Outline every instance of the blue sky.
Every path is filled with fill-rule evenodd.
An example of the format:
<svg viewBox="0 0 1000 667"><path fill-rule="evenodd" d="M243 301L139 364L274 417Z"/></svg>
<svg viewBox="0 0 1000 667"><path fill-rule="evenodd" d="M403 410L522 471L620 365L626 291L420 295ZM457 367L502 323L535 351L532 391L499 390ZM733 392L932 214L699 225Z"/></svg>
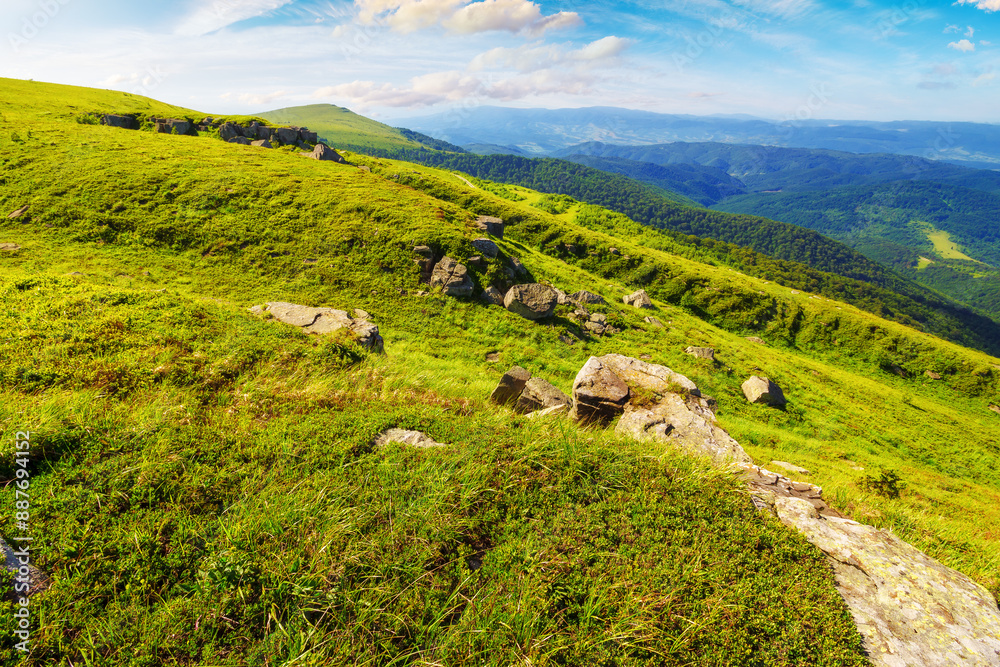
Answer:
<svg viewBox="0 0 1000 667"><path fill-rule="evenodd" d="M669 113L742 114L778 119L934 120L1000 122L1000 0L933 1L929 0L630 0L626 2L591 0L202 0L4 0L0 12L0 76L126 90L212 113L250 112L303 104L332 103L378 118L398 118L478 105L545 107L617 106Z"/></svg>

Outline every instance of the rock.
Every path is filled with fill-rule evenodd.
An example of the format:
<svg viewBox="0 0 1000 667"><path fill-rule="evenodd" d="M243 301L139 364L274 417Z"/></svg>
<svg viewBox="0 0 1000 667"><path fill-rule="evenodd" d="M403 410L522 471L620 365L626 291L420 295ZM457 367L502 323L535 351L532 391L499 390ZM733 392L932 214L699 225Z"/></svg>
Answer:
<svg viewBox="0 0 1000 667"><path fill-rule="evenodd" d="M700 392L695 383L686 377L664 366L652 364L633 358L617 354L609 354L600 358L601 362L627 384L631 389L640 389L658 394L683 392L696 396L700 396Z"/></svg>
<svg viewBox="0 0 1000 667"><path fill-rule="evenodd" d="M941 380L942 376L939 374L933 371L927 370L924 375L933 380Z"/></svg>
<svg viewBox="0 0 1000 667"><path fill-rule="evenodd" d="M489 286L482 292L481 299L491 305L504 306L504 295L495 287Z"/></svg>
<svg viewBox="0 0 1000 667"><path fill-rule="evenodd" d="M468 257L467 264L476 268L480 270L484 270L489 267L487 263L480 255L474 255L476 256Z"/></svg>
<svg viewBox="0 0 1000 667"><path fill-rule="evenodd" d="M230 122L226 122L220 126L218 132L220 137L223 141L230 142L235 138L242 136L242 129L237 125Z"/></svg>
<svg viewBox="0 0 1000 667"><path fill-rule="evenodd" d="M138 130L140 126L138 121L134 117L121 115L105 114L101 120L102 124L111 127L127 129Z"/></svg>
<svg viewBox="0 0 1000 667"><path fill-rule="evenodd" d="M371 169L370 167L365 165L362 165L358 167L359 170L367 173L371 173Z"/></svg>
<svg viewBox="0 0 1000 667"><path fill-rule="evenodd" d="M793 464L781 461L772 461L771 464L777 466L794 473L806 475L810 474L809 470Z"/></svg>
<svg viewBox="0 0 1000 667"><path fill-rule="evenodd" d="M246 145L248 146L252 144L252 141L248 138L242 136L238 136L228 141L228 143L240 145Z"/></svg>
<svg viewBox="0 0 1000 667"><path fill-rule="evenodd" d="M356 308L353 312L355 318L365 320L369 320L373 319L371 315L367 312L361 309Z"/></svg>
<svg viewBox="0 0 1000 667"><path fill-rule="evenodd" d="M504 299L504 305L508 310L525 318L531 320L543 319L552 315L558 300L558 295L552 287L535 283L529 284L515 285L509 289Z"/></svg>
<svg viewBox="0 0 1000 667"><path fill-rule="evenodd" d="M6 251L11 252L16 251L21 249L21 246L15 243L0 243L0 251Z"/></svg>
<svg viewBox="0 0 1000 667"><path fill-rule="evenodd" d="M485 359L487 362L494 363L500 361L500 354L496 352L486 353Z"/></svg>
<svg viewBox="0 0 1000 667"><path fill-rule="evenodd" d="M306 128L300 128L298 132L300 138L303 141L310 144L316 144L319 140L317 132L310 131Z"/></svg>
<svg viewBox="0 0 1000 667"><path fill-rule="evenodd" d="M299 139L299 135L298 131L291 128L284 127L282 128L276 128L272 131L272 135L281 145L295 145Z"/></svg>
<svg viewBox="0 0 1000 667"><path fill-rule="evenodd" d="M269 302L261 309L269 312L277 321L302 328L305 332L313 334L326 334L347 328L363 347L376 352L383 352L384 343L377 326L361 318L352 318L344 311L327 308L318 308L283 302Z"/></svg>
<svg viewBox="0 0 1000 667"><path fill-rule="evenodd" d="M189 134L192 128L192 124L186 120L176 119L168 119L161 123L157 123L157 131L163 133L183 135Z"/></svg>
<svg viewBox="0 0 1000 667"><path fill-rule="evenodd" d="M631 294L623 297L623 302L636 308L647 309L653 308L653 305L644 289L641 289Z"/></svg>
<svg viewBox="0 0 1000 667"><path fill-rule="evenodd" d="M715 349L710 347L686 347L685 353L699 358L714 361Z"/></svg>
<svg viewBox="0 0 1000 667"><path fill-rule="evenodd" d="M620 256L621 252L616 248L613 247L609 249L609 253L614 256Z"/></svg>
<svg viewBox="0 0 1000 667"><path fill-rule="evenodd" d="M525 418L532 419L543 418L551 416L557 416L562 415L568 412L571 407L567 404L560 404L527 414Z"/></svg>
<svg viewBox="0 0 1000 667"><path fill-rule="evenodd" d="M573 305L567 294L563 291L557 288L552 288L555 290L557 297L557 305Z"/></svg>
<svg viewBox="0 0 1000 667"><path fill-rule="evenodd" d="M560 390L542 378L532 376L526 383L514 406L515 411L522 413L528 413L556 406L563 405L568 410L572 403L571 399Z"/></svg>
<svg viewBox="0 0 1000 667"><path fill-rule="evenodd" d="M654 317L647 316L644 319L645 322L657 328L665 328L661 321Z"/></svg>
<svg viewBox="0 0 1000 667"><path fill-rule="evenodd" d="M887 371L892 373L903 379L909 379L909 374L907 371L897 364L890 364L886 369Z"/></svg>
<svg viewBox="0 0 1000 667"><path fill-rule="evenodd" d="M600 336L604 334L608 329L606 325L598 322L588 321L583 324L583 328L595 335Z"/></svg>
<svg viewBox="0 0 1000 667"><path fill-rule="evenodd" d="M260 147L271 149L272 147L271 143L265 139L255 141L251 142L251 146Z"/></svg>
<svg viewBox="0 0 1000 667"><path fill-rule="evenodd" d="M601 296L585 290L580 290L568 296L569 299L573 302L581 305L592 304L598 304L607 305L606 300Z"/></svg>
<svg viewBox="0 0 1000 667"><path fill-rule="evenodd" d="M764 340L758 337L748 337L744 340L746 340L753 343L764 345L766 344Z"/></svg>
<svg viewBox="0 0 1000 667"><path fill-rule="evenodd" d="M16 592L17 597L30 597L37 593L42 592L50 586L51 582L50 578L30 561L37 558L38 552L35 547L28 547L26 574L23 573L21 560L26 543L16 542L16 546L12 548L4 539L0 537L0 555L3 559L3 566L14 579L13 584L24 583L28 584L28 591L16 591L13 585L8 592L9 596L13 596Z"/></svg>
<svg viewBox="0 0 1000 667"><path fill-rule="evenodd" d="M582 422L598 421L607 422L623 412L630 395L629 386L611 370L598 357L590 357L575 378L572 391L573 405L570 415L574 420Z"/></svg>
<svg viewBox="0 0 1000 667"><path fill-rule="evenodd" d="M748 380L743 383L741 387L745 396L750 403L759 404L764 404L772 406L781 406L787 404L782 391L779 386L772 382L767 377L759 376L751 376Z"/></svg>
<svg viewBox="0 0 1000 667"><path fill-rule="evenodd" d="M995 404L990 404L988 409L998 414L1000 414L1000 406L999 406Z"/></svg>
<svg viewBox="0 0 1000 667"><path fill-rule="evenodd" d="M479 216L474 223L475 227L486 232L486 233L499 239L503 239L504 231L504 221L500 218L489 216Z"/></svg>
<svg viewBox="0 0 1000 667"><path fill-rule="evenodd" d="M718 463L732 462L750 464L753 460L727 432L717 425L712 403L704 398L692 395L685 397L675 393L668 393L651 408L629 405L616 426L616 433L628 436L640 441L657 440L672 443L689 452L708 456Z"/></svg>
<svg viewBox="0 0 1000 667"><path fill-rule="evenodd" d="M576 341L571 338L565 334L561 334L557 337L559 341L567 345L574 345Z"/></svg>
<svg viewBox="0 0 1000 667"><path fill-rule="evenodd" d="M378 446L383 446L390 442L394 442L412 446L416 448L429 448L444 447L444 445L435 441L425 434L418 431L413 431L396 428L390 428L379 434L373 441L373 445Z"/></svg>
<svg viewBox="0 0 1000 667"><path fill-rule="evenodd" d="M510 266L515 276L524 276L528 275L528 271L517 257L509 257L508 260Z"/></svg>
<svg viewBox="0 0 1000 667"><path fill-rule="evenodd" d="M413 248L413 252L422 256L428 259L432 259L434 254L433 250L429 246L423 245L418 245Z"/></svg>
<svg viewBox="0 0 1000 667"><path fill-rule="evenodd" d="M487 258L491 259L495 259L499 253L499 248L493 241L483 238L479 238L472 241L472 245Z"/></svg>
<svg viewBox="0 0 1000 667"><path fill-rule="evenodd" d="M524 389L531 375L527 370L519 366L514 366L502 376L497 386L492 393L490 397L491 401L500 405L506 405L517 401Z"/></svg>
<svg viewBox="0 0 1000 667"><path fill-rule="evenodd" d="M430 285L434 287L441 286L443 294L454 297L471 296L474 288L473 282L465 266L448 257L444 257L435 266L431 275Z"/></svg>
<svg viewBox="0 0 1000 667"><path fill-rule="evenodd" d="M803 498L779 498L774 502L778 517L785 525L796 529L825 554L834 571L837 587L847 604L863 638L869 658L876 667L928 667L1000 665L1000 612L993 597L987 590L964 575L945 566L888 532L841 518L820 516L812 504Z"/></svg>
<svg viewBox="0 0 1000 667"><path fill-rule="evenodd" d="M340 154L335 150L321 143L316 145L312 152L308 155L316 160L327 161L332 161L343 164L346 162Z"/></svg>
<svg viewBox="0 0 1000 667"><path fill-rule="evenodd" d="M22 216L28 211L29 207L30 206L26 205L8 214L7 219L16 219Z"/></svg>

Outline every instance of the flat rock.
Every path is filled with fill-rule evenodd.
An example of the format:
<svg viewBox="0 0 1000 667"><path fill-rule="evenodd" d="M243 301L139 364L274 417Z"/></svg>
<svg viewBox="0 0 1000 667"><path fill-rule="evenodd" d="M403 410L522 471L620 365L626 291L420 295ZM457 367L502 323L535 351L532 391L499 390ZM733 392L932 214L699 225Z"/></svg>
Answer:
<svg viewBox="0 0 1000 667"><path fill-rule="evenodd" d="M696 357L714 361L715 356L715 352L714 348L708 347L692 347L694 346L685 348L685 353Z"/></svg>
<svg viewBox="0 0 1000 667"><path fill-rule="evenodd" d="M16 251L21 249L21 246L15 243L0 243L0 251Z"/></svg>
<svg viewBox="0 0 1000 667"><path fill-rule="evenodd" d="M648 295L644 289L641 289L631 294L623 297L623 302L636 308L647 309L653 308L653 305Z"/></svg>
<svg viewBox="0 0 1000 667"><path fill-rule="evenodd" d="M569 300L577 304L583 305L592 304L601 304L606 305L607 303L603 297L597 294L585 290L581 290L569 295L568 296Z"/></svg>
<svg viewBox="0 0 1000 667"><path fill-rule="evenodd" d="M430 283L431 287L441 287L444 294L448 296L459 297L472 296L474 285L466 267L449 257L443 257L435 266L431 275Z"/></svg>
<svg viewBox="0 0 1000 667"><path fill-rule="evenodd" d="M531 377L526 383L515 404L514 410L521 413L529 413L561 405L568 410L572 402L567 395L547 381L539 377Z"/></svg>
<svg viewBox="0 0 1000 667"><path fill-rule="evenodd" d="M127 116L110 114L105 114L101 120L102 124L107 126L125 129L139 129L139 124L137 120L131 116Z"/></svg>
<svg viewBox="0 0 1000 667"><path fill-rule="evenodd" d="M382 446L390 442L395 442L411 446L415 448L429 448L444 447L444 445L435 441L424 433L417 431L406 430L397 428L392 428L384 431L377 436L372 443L376 446Z"/></svg>
<svg viewBox="0 0 1000 667"><path fill-rule="evenodd" d="M492 240L484 238L479 238L472 241L472 245L484 256L490 259L495 259L499 253L499 247Z"/></svg>
<svg viewBox="0 0 1000 667"><path fill-rule="evenodd" d="M945 566L888 532L841 518L820 516L809 501L799 498L778 497L774 502L778 517L784 524L800 531L808 541L823 551L834 571L838 590L846 601L863 639L870 659L876 667L939 667L1000 665L1000 612L993 597L987 590L964 575Z"/></svg>
<svg viewBox="0 0 1000 667"><path fill-rule="evenodd" d="M509 289L504 299L504 306L508 310L529 320L536 320L551 317L558 302L558 294L554 288L536 283L515 285Z"/></svg>
<svg viewBox="0 0 1000 667"><path fill-rule="evenodd" d="M491 401L500 405L504 405L513 403L519 398L531 376L530 372L519 366L512 366L501 378L497 386L492 393L490 397Z"/></svg>
<svg viewBox="0 0 1000 667"><path fill-rule="evenodd" d="M630 395L629 386L599 358L591 356L575 377L572 391L573 405L571 416L574 420L582 422L598 421L607 422L623 412Z"/></svg>
<svg viewBox="0 0 1000 667"><path fill-rule="evenodd" d="M780 387L771 381L767 377L759 376L752 376L743 383L741 387L745 396L750 403L759 404L764 404L772 406L781 406L786 404L786 400Z"/></svg>
<svg viewBox="0 0 1000 667"><path fill-rule="evenodd" d="M691 453L709 456L717 463L752 463L752 459L728 433L717 424L715 414L709 401L698 396L685 397L675 393L669 393L651 408L629 405L616 426L616 433L634 438L640 441L653 440L671 443Z"/></svg>
<svg viewBox="0 0 1000 667"><path fill-rule="evenodd" d="M302 328L305 332L313 334L327 334L346 328L352 333L359 344L372 351L381 352L384 348L384 343L377 326L361 318L351 318L346 311L322 307L311 307L284 302L269 302L262 307L257 305L249 310L259 315L268 312L278 321Z"/></svg>

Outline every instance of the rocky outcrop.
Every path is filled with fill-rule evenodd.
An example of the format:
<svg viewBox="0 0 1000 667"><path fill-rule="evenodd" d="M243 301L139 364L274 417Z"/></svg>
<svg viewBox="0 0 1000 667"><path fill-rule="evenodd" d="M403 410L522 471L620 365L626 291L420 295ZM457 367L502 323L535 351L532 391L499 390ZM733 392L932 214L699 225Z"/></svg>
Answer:
<svg viewBox="0 0 1000 667"><path fill-rule="evenodd" d="M283 302L270 302L262 306L253 306L250 311L261 316L267 313L280 322L301 328L305 332L313 334L326 334L345 329L349 331L359 344L368 349L377 352L383 352L384 342L376 325L362 318L352 318L344 311L327 308L318 308Z"/></svg>
<svg viewBox="0 0 1000 667"><path fill-rule="evenodd" d="M527 319L536 320L551 317L558 302L558 294L554 288L536 283L515 285L509 289L504 299L504 306L510 311Z"/></svg>
<svg viewBox="0 0 1000 667"><path fill-rule="evenodd" d="M421 257L414 260L420 271L420 282L428 285L431 279L435 264L434 259L434 251L429 246L423 245L418 245L413 248L414 253Z"/></svg>
<svg viewBox="0 0 1000 667"><path fill-rule="evenodd" d="M500 218L489 216L480 216L474 221L474 226L478 229L486 232L486 233L499 239L503 239L504 231L504 221Z"/></svg>
<svg viewBox="0 0 1000 667"><path fill-rule="evenodd" d="M484 256L490 259L495 259L499 253L499 248L492 240L484 238L479 238L472 241L472 245Z"/></svg>
<svg viewBox="0 0 1000 667"><path fill-rule="evenodd" d="M648 295L644 289L641 289L631 294L623 297L623 302L636 308L645 309L650 309L654 307Z"/></svg>
<svg viewBox="0 0 1000 667"><path fill-rule="evenodd" d="M838 589L845 600L863 638L870 659L876 667L939 667L1000 665L1000 612L991 594L966 576L945 566L888 532L842 518L821 516L810 502L799 498L778 497L775 502L776 515L785 525L795 528L826 555L834 571Z"/></svg>
<svg viewBox="0 0 1000 667"><path fill-rule="evenodd" d="M763 404L771 406L782 406L786 404L786 400L780 387L771 381L767 377L759 376L752 376L742 384L741 388L745 396L750 403L759 404Z"/></svg>
<svg viewBox="0 0 1000 667"><path fill-rule="evenodd" d="M282 145L293 145L298 143L300 137L298 131L287 127L282 128L277 128L273 130L273 135Z"/></svg>
<svg viewBox="0 0 1000 667"><path fill-rule="evenodd" d="M131 116L107 114L101 117L101 124L111 127L126 129L138 130L140 125L137 119Z"/></svg>
<svg viewBox="0 0 1000 667"><path fill-rule="evenodd" d="M162 133L183 135L187 135L191 133L193 129L192 123L188 121L180 119L166 119L155 123L156 132Z"/></svg>
<svg viewBox="0 0 1000 667"><path fill-rule="evenodd" d="M714 361L715 349L710 347L692 347L694 346L685 348L685 353L699 358Z"/></svg>
<svg viewBox="0 0 1000 667"><path fill-rule="evenodd" d="M569 295L568 296L569 300L580 305L590 305L597 304L606 305L607 303L605 299L601 296L585 290L581 290Z"/></svg>
<svg viewBox="0 0 1000 667"><path fill-rule="evenodd" d="M324 161L331 161L342 164L346 164L346 162L342 156L335 150L323 144L316 144L312 152L307 155L314 159Z"/></svg>
<svg viewBox="0 0 1000 667"><path fill-rule="evenodd" d="M430 286L435 287L442 287L442 293L448 296L459 297L472 296L474 285L466 267L449 257L443 257L435 266L431 275Z"/></svg>
<svg viewBox="0 0 1000 667"><path fill-rule="evenodd" d="M391 442L399 443L416 448L431 448L444 447L444 445L435 441L425 434L419 431L406 430L397 428L390 428L380 433L371 443L375 446L383 446Z"/></svg>

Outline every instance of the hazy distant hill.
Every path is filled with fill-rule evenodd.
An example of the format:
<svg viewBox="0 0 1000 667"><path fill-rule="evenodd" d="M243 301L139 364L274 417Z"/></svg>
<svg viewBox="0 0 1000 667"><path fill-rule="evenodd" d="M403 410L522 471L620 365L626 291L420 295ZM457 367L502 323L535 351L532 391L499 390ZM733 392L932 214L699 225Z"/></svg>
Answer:
<svg viewBox="0 0 1000 667"><path fill-rule="evenodd" d="M839 150L860 153L891 153L922 156L962 163L977 167L1000 166L1000 125L917 121L881 122L825 120L782 122L742 117L674 115L607 107L550 110L480 107L468 111L460 127L456 127L453 113L405 119L401 124L456 144L488 143L515 146L532 154L549 154L579 143L594 141L622 144L645 145L676 141L736 143Z"/></svg>

